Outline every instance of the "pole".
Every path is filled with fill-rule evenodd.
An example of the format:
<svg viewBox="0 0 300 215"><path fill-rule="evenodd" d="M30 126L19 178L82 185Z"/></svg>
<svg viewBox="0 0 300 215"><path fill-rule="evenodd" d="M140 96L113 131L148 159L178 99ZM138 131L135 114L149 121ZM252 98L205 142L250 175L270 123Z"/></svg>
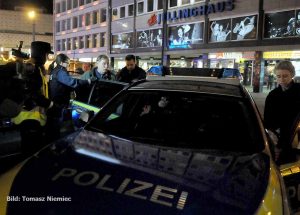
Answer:
<svg viewBox="0 0 300 215"><path fill-rule="evenodd" d="M33 18L33 23L32 36L32 40L34 43L35 39L35 26L36 24L34 19Z"/></svg>

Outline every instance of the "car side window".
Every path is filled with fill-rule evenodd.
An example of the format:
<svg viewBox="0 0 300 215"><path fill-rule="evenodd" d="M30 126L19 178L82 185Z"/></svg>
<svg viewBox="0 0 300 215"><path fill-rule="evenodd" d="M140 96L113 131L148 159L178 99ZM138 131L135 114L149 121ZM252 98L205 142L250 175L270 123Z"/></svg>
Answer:
<svg viewBox="0 0 300 215"><path fill-rule="evenodd" d="M194 148L217 149L221 149L235 151L261 151L264 147L262 138L258 133L259 126L253 120L254 116L251 115L251 109L247 107L246 102L238 98L225 98L221 96L209 95L203 95L195 93L181 92L147 91L134 91L125 93L100 112L91 122L94 126L107 133L136 141L142 141L151 144L160 144L165 146Z"/></svg>

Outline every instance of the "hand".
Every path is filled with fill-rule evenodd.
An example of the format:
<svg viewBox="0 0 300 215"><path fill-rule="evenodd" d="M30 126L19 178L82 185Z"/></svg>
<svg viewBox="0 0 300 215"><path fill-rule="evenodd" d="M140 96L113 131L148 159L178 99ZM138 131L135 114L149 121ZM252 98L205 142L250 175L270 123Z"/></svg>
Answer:
<svg viewBox="0 0 300 215"><path fill-rule="evenodd" d="M89 84L91 84L95 83L98 79L97 77L90 77L92 78L88 79Z"/></svg>

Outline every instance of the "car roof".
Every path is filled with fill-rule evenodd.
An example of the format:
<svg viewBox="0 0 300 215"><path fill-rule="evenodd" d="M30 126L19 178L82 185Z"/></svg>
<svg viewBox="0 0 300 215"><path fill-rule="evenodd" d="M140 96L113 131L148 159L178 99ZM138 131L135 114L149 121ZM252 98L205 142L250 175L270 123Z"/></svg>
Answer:
<svg viewBox="0 0 300 215"><path fill-rule="evenodd" d="M242 86L239 81L240 80L234 79L222 79L214 77L177 76L149 76L146 81L137 84L132 86L129 90L136 90L140 89L147 90L166 90L173 91L192 92L213 94L217 94L230 96L237 97L244 97L245 93Z"/></svg>

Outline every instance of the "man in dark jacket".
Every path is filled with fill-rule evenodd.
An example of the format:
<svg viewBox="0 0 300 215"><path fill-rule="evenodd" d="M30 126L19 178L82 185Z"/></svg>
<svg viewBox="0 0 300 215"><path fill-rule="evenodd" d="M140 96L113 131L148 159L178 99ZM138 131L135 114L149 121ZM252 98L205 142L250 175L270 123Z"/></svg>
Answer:
<svg viewBox="0 0 300 215"><path fill-rule="evenodd" d="M120 70L121 71L117 73L117 80L121 82L131 83L131 82L143 79L147 78L146 77L146 72L141 68L136 65L135 56L133 55L127 55L125 58L126 66Z"/></svg>
<svg viewBox="0 0 300 215"><path fill-rule="evenodd" d="M275 72L278 84L278 87L271 91L267 97L265 102L264 119L266 128L270 129L275 131L279 129L280 136L278 145L276 147L278 150L278 157L277 162L278 164L289 162L292 155L292 146L290 141L293 124L294 124L298 114L300 113L300 84L294 82L293 78L295 75L295 69L291 62L287 61L280 61L275 67Z"/></svg>
<svg viewBox="0 0 300 215"><path fill-rule="evenodd" d="M82 80L87 80L93 78L109 80L116 80L116 77L114 73L108 69L109 67L109 58L105 55L99 55L97 58L96 67L95 67L90 71L84 73L81 77Z"/></svg>

